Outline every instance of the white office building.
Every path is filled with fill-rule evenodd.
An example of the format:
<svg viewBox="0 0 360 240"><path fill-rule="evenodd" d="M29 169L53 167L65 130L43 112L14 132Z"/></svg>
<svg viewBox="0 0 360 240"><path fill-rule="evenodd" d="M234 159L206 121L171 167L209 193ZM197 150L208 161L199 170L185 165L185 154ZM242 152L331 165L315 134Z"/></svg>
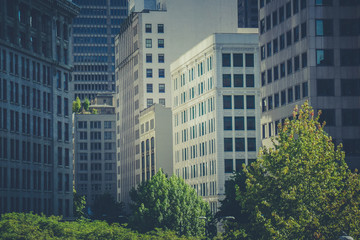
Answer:
<svg viewBox="0 0 360 240"><path fill-rule="evenodd" d="M172 93L173 101L173 150L174 170L176 175L183 178L189 184L210 204L212 211L216 213L218 202L225 193L225 181L232 175L234 171L238 171L242 168L242 164L249 164L256 159L261 142L260 137L260 106L258 48L258 40L257 29L248 29L247 33L231 34L213 34L187 52L171 64Z"/></svg>

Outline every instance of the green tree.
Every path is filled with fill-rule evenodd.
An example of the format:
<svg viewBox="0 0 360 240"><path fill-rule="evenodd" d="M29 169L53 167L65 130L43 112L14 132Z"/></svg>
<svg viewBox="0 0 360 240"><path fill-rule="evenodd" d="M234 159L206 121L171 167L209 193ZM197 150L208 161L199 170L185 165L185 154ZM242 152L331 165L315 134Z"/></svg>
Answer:
<svg viewBox="0 0 360 240"><path fill-rule="evenodd" d="M133 214L130 218L130 226L135 229L141 232L147 232L157 228L175 231L179 236L183 235L190 236L200 236L205 234L206 228L204 227L211 225L211 216L208 203L204 202L189 185L184 182L184 180L174 175L168 179L161 169L150 180L142 183L135 189L131 190L130 195L133 202L132 206ZM206 219L200 219L200 217L206 217Z"/></svg>
<svg viewBox="0 0 360 240"><path fill-rule="evenodd" d="M84 111L88 111L89 110L90 102L88 98L85 98L84 102L83 103L83 108L86 110Z"/></svg>
<svg viewBox="0 0 360 240"><path fill-rule="evenodd" d="M79 113L81 109L81 102L78 96L75 101L73 101L72 107L72 111L75 113Z"/></svg>
<svg viewBox="0 0 360 240"><path fill-rule="evenodd" d="M84 217L84 210L86 203L85 197L86 196L77 194L77 193L74 187L73 188L73 207L74 215L77 219L78 218Z"/></svg>
<svg viewBox="0 0 360 240"><path fill-rule="evenodd" d="M320 112L315 118L313 110L306 101L301 109L295 108L292 121L286 120L283 126L279 125L279 136L272 139L273 148L262 148L257 161L249 168L243 168L247 178L245 191L238 191L237 199L243 208L242 211L249 213L248 223L240 225L239 229L245 230L251 239L337 239L344 231L356 239L360 239L360 183L358 174L350 171L344 160L345 155L340 145L335 149L332 139L324 130L325 123L321 125L319 121Z"/></svg>
<svg viewBox="0 0 360 240"><path fill-rule="evenodd" d="M98 110L94 108L92 110L92 114L98 114Z"/></svg>
<svg viewBox="0 0 360 240"><path fill-rule="evenodd" d="M91 207L92 214L91 218L94 219L100 220L104 220L110 223L123 221L125 216L124 208L124 204L122 203L118 203L110 194L106 193L105 194L99 195L95 200L92 206Z"/></svg>

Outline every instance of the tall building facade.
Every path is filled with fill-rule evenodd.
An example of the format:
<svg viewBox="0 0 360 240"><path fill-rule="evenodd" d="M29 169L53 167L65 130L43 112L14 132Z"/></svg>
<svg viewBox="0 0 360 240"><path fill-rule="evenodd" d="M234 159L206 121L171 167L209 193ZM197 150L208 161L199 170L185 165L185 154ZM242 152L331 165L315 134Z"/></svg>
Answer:
<svg viewBox="0 0 360 240"><path fill-rule="evenodd" d="M139 118L141 111L155 103L161 104L167 107L171 107L170 82L170 63L198 42L210 34L216 32L237 32L236 2L229 0L202 0L198 1L184 0L180 1L174 0L156 1L157 11L146 10L139 12L133 12L127 21L123 24L119 35L115 39L116 71L116 100L117 128L118 176L119 183L118 188L118 201L129 202L129 191L141 181Z"/></svg>
<svg viewBox="0 0 360 240"><path fill-rule="evenodd" d="M86 113L81 113L75 114L75 119L74 123L75 131L74 137L75 137L74 145L75 153L75 188L78 194L85 196L87 207L91 207L97 196L108 193L116 200L116 147L115 143L116 134L115 130L116 126L115 121L115 108L113 105L113 96L102 95L96 97L96 102L89 106L90 112ZM97 114L89 114L93 109L97 109Z"/></svg>
<svg viewBox="0 0 360 240"><path fill-rule="evenodd" d="M82 100L86 98L93 100L98 93L115 92L115 73L114 38L119 32L120 26L123 21L128 15L128 10L127 0L98 0L94 1L84 0L74 0L73 2L80 7L80 14L74 19L72 39L74 44L73 48L74 70L72 89L74 100L77 96Z"/></svg>
<svg viewBox="0 0 360 240"><path fill-rule="evenodd" d="M238 27L241 28L257 28L258 26L258 0L237 0L238 2Z"/></svg>
<svg viewBox="0 0 360 240"><path fill-rule="evenodd" d="M171 64L172 93L173 101L173 148L174 174L184 179L188 184L192 186L203 199L209 202L213 212L217 212L218 202L225 193L225 182L234 172L242 170L242 164L249 164L256 159L261 142L260 135L260 95L258 51L258 37L257 28L253 33L231 34L216 34L212 35L187 52Z"/></svg>
<svg viewBox="0 0 360 240"><path fill-rule="evenodd" d="M268 1L260 0L259 19L261 58L262 132L263 144L270 144L269 138L277 133L277 124L291 115L295 105L301 105L304 101L308 100L315 110L322 110L321 120L326 120L327 124L325 130L332 136L336 143L343 143L346 154L346 158L351 167L359 167L360 143L360 69L359 52L360 46L359 27L360 23L359 18L360 2L351 0L318 0L314 1L304 0L294 0Z"/></svg>
<svg viewBox="0 0 360 240"><path fill-rule="evenodd" d="M69 86L72 64L72 44L70 36L72 20L79 11L78 7L66 0L50 0L45 2L38 0L7 0L1 2L0 15L0 83L1 87L0 96L0 212L29 212L60 215L71 218L73 210L72 173L73 167L71 153L72 153L71 130L72 124Z"/></svg>
<svg viewBox="0 0 360 240"><path fill-rule="evenodd" d="M171 177L173 173L172 150L172 120L171 108L167 108L160 104L155 104L148 108L147 108L140 113L140 123L141 161L141 179L144 181L149 180L159 171L160 167L164 173Z"/></svg>

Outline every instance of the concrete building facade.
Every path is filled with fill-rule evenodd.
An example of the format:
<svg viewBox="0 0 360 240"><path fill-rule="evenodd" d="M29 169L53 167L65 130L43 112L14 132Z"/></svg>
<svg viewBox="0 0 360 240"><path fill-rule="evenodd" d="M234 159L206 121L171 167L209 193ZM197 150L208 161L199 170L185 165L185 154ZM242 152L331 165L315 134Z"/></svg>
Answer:
<svg viewBox="0 0 360 240"><path fill-rule="evenodd" d="M258 0L238 0L238 27L241 28L257 28L258 26Z"/></svg>
<svg viewBox="0 0 360 240"><path fill-rule="evenodd" d="M27 0L3 0L0 10L0 98L0 213L11 212L29 212L62 215L66 218L71 217L73 211L72 172L73 168L71 155L72 151L71 134L72 123L69 85L71 80L72 56L72 44L70 36L72 20L79 11L78 7L66 0L31 1Z"/></svg>
<svg viewBox="0 0 360 240"><path fill-rule="evenodd" d="M156 11L146 10L139 12L133 12L121 28L119 36L115 38L116 84L117 97L116 102L117 126L118 178L120 182L118 189L118 201L129 202L129 190L141 181L140 158L140 129L139 120L140 112L155 103L163 104L167 107L171 107L170 82L170 63L198 42L210 34L216 32L237 32L237 7L236 2L229 0L206 0L194 1L188 0L178 1L174 0L162 1L157 0L156 5Z"/></svg>
<svg viewBox="0 0 360 240"><path fill-rule="evenodd" d="M75 156L74 160L75 166L75 188L78 194L86 196L86 201L87 207L91 207L97 196L108 193L116 200L116 135L115 108L113 105L112 96L104 95L96 98L97 104L92 104L89 108L90 112L75 114L74 128L75 126L74 142ZM93 108L99 113L95 114L90 114Z"/></svg>
<svg viewBox="0 0 360 240"><path fill-rule="evenodd" d="M141 179L144 181L149 180L159 171L160 167L164 173L171 177L173 173L172 148L172 118L171 109L159 104L155 104L148 108L147 108L140 113L140 135L141 167L140 165L141 173Z"/></svg>
<svg viewBox="0 0 360 240"><path fill-rule="evenodd" d="M225 192L225 182L234 172L242 170L242 164L249 164L256 159L261 142L260 135L260 86L259 82L258 41L257 29L252 29L254 33L226 34L215 34L208 37L171 64L172 93L173 101L173 148L174 174L182 178L197 191L197 193L210 203L212 212L216 212L218 207L218 201L222 199Z"/></svg>
<svg viewBox="0 0 360 240"><path fill-rule="evenodd" d="M328 0L320 1L298 0L265 1L260 0L259 20L261 59L262 132L263 144L270 144L270 137L277 134L277 125L291 115L295 105L301 105L304 101L308 100L315 110L322 110L321 120L326 120L327 124L325 130L332 136L336 143L343 143L347 160L352 168L360 166L359 158L360 134L360 84L359 51L360 47L359 26L359 17L360 5L358 1L346 0Z"/></svg>
<svg viewBox="0 0 360 240"><path fill-rule="evenodd" d="M80 14L74 19L73 28L74 28L72 37L74 45L73 47L74 71L72 89L74 99L78 96L82 101L86 98L93 100L98 93L104 93L115 92L115 74L114 37L119 33L120 25L128 17L128 9L127 0L98 0L94 1L84 0L74 0L72 1L80 7Z"/></svg>

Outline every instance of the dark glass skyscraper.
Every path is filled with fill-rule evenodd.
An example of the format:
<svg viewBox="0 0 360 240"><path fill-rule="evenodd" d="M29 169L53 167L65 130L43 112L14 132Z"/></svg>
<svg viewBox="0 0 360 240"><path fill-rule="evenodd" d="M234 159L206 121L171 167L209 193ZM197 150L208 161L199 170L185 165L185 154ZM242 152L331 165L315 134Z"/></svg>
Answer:
<svg viewBox="0 0 360 240"><path fill-rule="evenodd" d="M120 26L123 20L127 17L128 13L127 0L74 0L73 2L81 8L79 16L74 20L73 31L73 49L74 65L73 86L74 99L78 96L81 99L87 98L92 99L99 93L115 91L114 48L114 36L119 33Z"/></svg>
<svg viewBox="0 0 360 240"><path fill-rule="evenodd" d="M257 28L258 26L258 1L256 0L238 0L238 27L241 28Z"/></svg>

